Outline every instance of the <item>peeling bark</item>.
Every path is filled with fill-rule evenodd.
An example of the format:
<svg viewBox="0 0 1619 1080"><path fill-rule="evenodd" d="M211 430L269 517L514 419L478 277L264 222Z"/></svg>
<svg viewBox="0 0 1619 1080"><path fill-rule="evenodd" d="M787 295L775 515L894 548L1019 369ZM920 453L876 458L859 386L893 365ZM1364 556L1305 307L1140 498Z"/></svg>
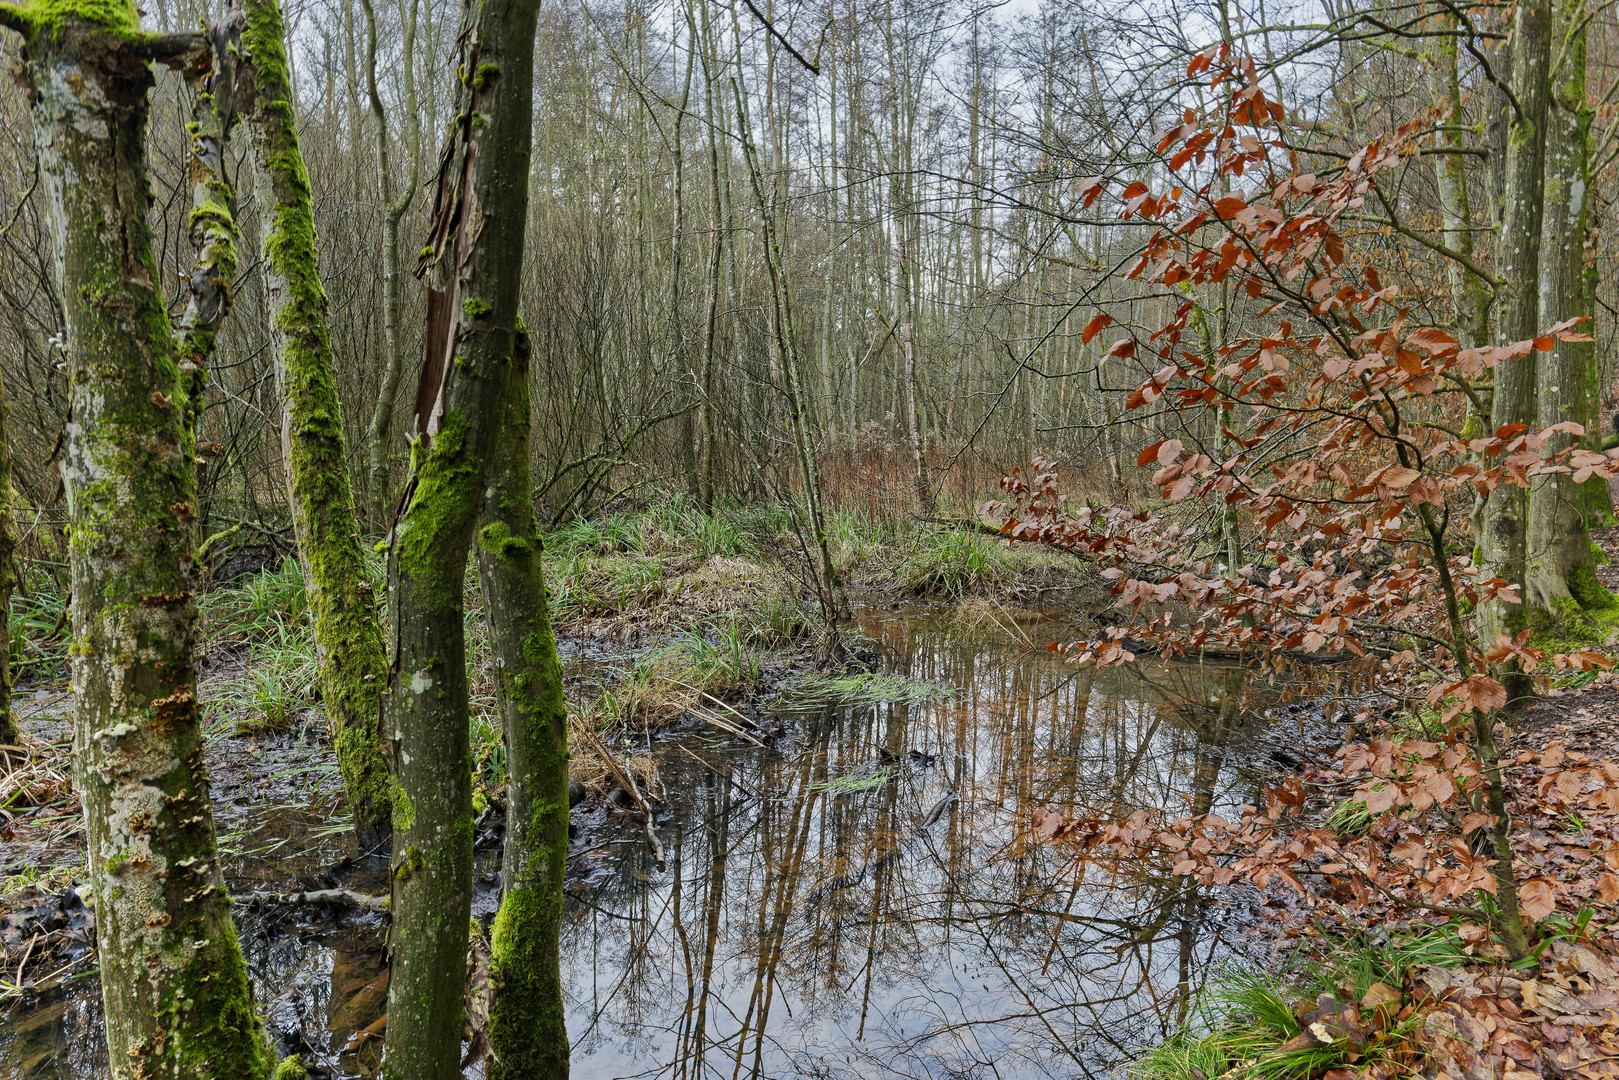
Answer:
<svg viewBox="0 0 1619 1080"><path fill-rule="evenodd" d="M470 915L473 826L463 610L464 571L475 520L482 510L490 458L502 448L498 419L501 395L516 362L518 307L532 129L532 86L537 0L465 0L457 113L439 169L430 239L421 266L430 275L427 344L418 396L411 476L389 544L389 596L394 634L383 733L395 781L390 988L384 1076L410 1080L449 1080L458 1076L467 929Z"/></svg>
<svg viewBox="0 0 1619 1080"><path fill-rule="evenodd" d="M327 318L328 300L320 281L308 177L298 143L281 14L275 0L241 0L245 19L240 80L252 141L250 160L259 215L273 357L284 407L283 426L288 488L319 655L322 692L359 844L366 851L388 844L392 810L387 771L378 746L379 697L386 675L384 645L356 520L348 455L335 379Z"/></svg>
<svg viewBox="0 0 1619 1080"><path fill-rule="evenodd" d="M60 468L69 504L75 781L84 807L89 881L93 889L110 1066L114 1077L268 1077L275 1062L264 1041L217 857L195 688L195 479L189 379L176 344L197 339L174 334L155 280L145 142L152 58L189 61L206 55L206 41L195 35L161 38L141 33L133 4L123 0L56 1L5 10L0 20L24 33L24 60L65 321L70 407Z"/></svg>

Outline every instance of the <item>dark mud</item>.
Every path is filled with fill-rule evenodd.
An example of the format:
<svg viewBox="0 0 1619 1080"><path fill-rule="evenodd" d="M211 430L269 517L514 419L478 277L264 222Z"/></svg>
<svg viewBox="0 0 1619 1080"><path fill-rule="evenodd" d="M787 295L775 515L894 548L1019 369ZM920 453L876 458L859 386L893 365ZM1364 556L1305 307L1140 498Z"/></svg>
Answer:
<svg viewBox="0 0 1619 1080"><path fill-rule="evenodd" d="M760 748L696 724L658 736L660 870L639 816L600 802L576 808L564 946L575 1078L873 1076L1037 1077L1109 1074L1129 1051L1175 1028L1184 994L1229 956L1265 945L1262 896L1232 891L1205 897L1154 864L1099 867L1027 835L1034 809L1111 818L1141 807L1196 805L1230 814L1259 797L1266 775L1314 752L1292 723L1272 727L1252 717L1270 705L1231 668L1140 664L1100 673L1068 668L1040 647L1066 630L1028 617L968 627L938 615L883 613L863 625L908 685L934 684L954 691L927 701L753 707L775 736ZM386 863L360 853L333 814L339 782L313 723L269 740L222 736L209 745L219 829L235 893L331 888L384 892ZM301 1052L317 1074L348 1077L375 1073L386 990L382 917L346 909L238 907L238 928L272 1031L285 1052ZM106 1076L96 979L87 976L13 1003L0 1026L0 1075L29 1080L87 1080ZM79 861L73 837L19 838L2 849L8 875L24 860ZM498 845L491 834L478 852L476 913L488 917L497 902ZM29 729L41 737L66 734L45 700Z"/></svg>

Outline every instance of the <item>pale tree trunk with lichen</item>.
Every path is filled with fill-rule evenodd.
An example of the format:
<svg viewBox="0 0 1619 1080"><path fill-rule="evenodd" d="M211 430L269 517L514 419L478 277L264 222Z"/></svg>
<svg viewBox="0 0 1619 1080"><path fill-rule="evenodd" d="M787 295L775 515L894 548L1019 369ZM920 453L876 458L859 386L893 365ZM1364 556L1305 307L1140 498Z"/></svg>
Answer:
<svg viewBox="0 0 1619 1080"><path fill-rule="evenodd" d="M391 966L384 1076L404 1080L448 1080L460 1076L459 1055L471 886L473 827L462 585L474 526L483 509L490 458L502 449L500 404L518 354L518 305L532 135L533 54L538 0L467 0L463 10L457 110L437 181L432 229L421 266L429 276L426 353L418 389L411 473L389 544L389 599L393 635L388 692L384 699L384 735L399 804L393 819Z"/></svg>
<svg viewBox="0 0 1619 1080"><path fill-rule="evenodd" d="M1495 264L1503 283L1498 291L1496 340L1510 344L1538 334L1538 273L1543 203L1542 185L1546 121L1547 75L1551 29L1546 0L1527 0L1517 8L1513 30L1512 87L1520 111L1514 112L1508 135L1502 220L1496 239ZM1484 577L1498 577L1521 588L1526 581L1528 492L1512 483L1503 483L1488 495L1479 540ZM1534 423L1536 363L1533 353L1521 359L1504 363L1495 369L1490 428ZM1480 606L1480 642L1488 649L1502 634L1515 634L1526 625L1524 606L1497 599ZM1528 693L1527 680L1518 672L1505 672L1511 697L1517 701Z"/></svg>
<svg viewBox="0 0 1619 1080"><path fill-rule="evenodd" d="M1562 43L1547 110L1543 224L1539 266L1539 329L1592 314L1595 267L1587 267L1587 220L1593 189L1590 161L1592 109L1587 98L1584 3L1561 4L1552 39ZM1526 601L1550 616L1565 635L1590 636L1589 612L1613 606L1614 600L1597 581L1590 532L1591 518L1601 521L1606 505L1606 482L1596 478L1579 485L1570 473L1548 473L1536 478L1530 493ZM1585 435L1558 434L1548 439L1548 452L1574 445L1600 448L1597 405L1601 392L1595 344L1590 341L1559 341L1552 353L1539 359L1536 390L1536 426L1542 428L1569 421L1581 425ZM1590 331L1589 322L1576 330Z"/></svg>
<svg viewBox="0 0 1619 1080"><path fill-rule="evenodd" d="M94 895L109 1060L113 1077L266 1077L275 1063L262 1035L218 860L196 698L194 565L196 535L192 376L226 307L231 265L228 192L197 176L218 148L202 130L192 140L199 269L191 278L192 308L176 335L155 278L145 144L152 59L188 66L194 79L206 79L207 41L198 35L156 37L142 33L133 3L57 2L2 9L0 21L22 33L24 64L65 321L70 410L59 464L69 505L75 782L84 808L88 879Z"/></svg>
<svg viewBox="0 0 1619 1080"><path fill-rule="evenodd" d="M240 0L243 16L241 82L245 118L251 133L249 158L260 225L272 355L283 404L283 444L293 519L309 593L323 697L360 848L377 849L390 842L392 805L387 770L379 748L380 695L387 675L383 638L356 519L347 448L335 378L327 315L329 304L320 280L308 179L298 141L282 18L275 0Z"/></svg>
<svg viewBox="0 0 1619 1080"><path fill-rule="evenodd" d="M560 970L560 939L569 811L567 720L554 632L549 617L541 556L542 544L530 494L530 409L527 335L520 332L498 420L500 441L494 451L477 542L482 595L496 663L508 776L501 905L491 935L491 980L495 989L489 1034L493 1056L486 1069L489 1080L561 1080L568 1075L569 1053Z"/></svg>

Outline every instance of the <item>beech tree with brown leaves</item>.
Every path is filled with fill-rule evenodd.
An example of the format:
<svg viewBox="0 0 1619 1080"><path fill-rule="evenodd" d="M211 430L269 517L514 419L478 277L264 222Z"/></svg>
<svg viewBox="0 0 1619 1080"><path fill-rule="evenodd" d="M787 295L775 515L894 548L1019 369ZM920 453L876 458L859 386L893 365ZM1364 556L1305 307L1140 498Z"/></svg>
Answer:
<svg viewBox="0 0 1619 1080"><path fill-rule="evenodd" d="M1537 923L1556 906L1550 882L1516 873L1496 730L1508 704L1508 690L1492 672L1511 662L1530 672L1549 660L1529 643L1529 630L1486 641L1469 615L1487 603L1520 604L1520 585L1480 573L1465 534L1469 506L1505 491L1525 491L1541 477L1566 476L1575 484L1616 474L1616 458L1578 445L1551 448L1555 436L1585 434L1568 420L1537 430L1518 422L1473 439L1450 429L1444 418L1476 407L1492 380L1560 342L1588 341L1573 319L1504 345L1463 348L1449 332L1414 319L1398 283L1347 260L1343 226L1401 163L1420 153L1428 124L1415 121L1314 172L1289 144L1282 108L1264 94L1253 62L1222 47L1195 57L1188 75L1206 75L1219 107L1204 114L1190 110L1157 141L1164 168L1157 190L1137 179L1118 193L1120 217L1152 223L1153 231L1128 273L1179 301L1167 322L1116 340L1109 357L1155 356L1161 366L1129 395L1128 409L1160 404L1187 435L1155 441L1138 455L1163 499L1163 507L1072 505L1047 461L1002 482L1011 501L989 505L1008 537L1086 553L1103 562L1125 620L1092 640L1052 646L1082 663L1121 664L1148 648L1174 659L1218 648L1259 666L1285 667L1290 656L1349 659L1380 680L1431 683L1427 701L1442 709L1443 739L1379 741L1342 750L1341 767L1373 774L1360 793L1370 813L1391 827L1350 838L1322 828L1302 840L1281 832L1281 820L1304 801L1303 779L1289 782L1234 824L1207 814L1158 826L1147 813L1084 836L1093 841L1181 852L1175 870L1215 884L1245 877L1264 887L1278 877L1307 895L1306 870L1362 903L1378 897L1486 922L1514 959L1530 953ZM1210 353L1189 331L1201 315L1198 289L1223 285L1253 301L1255 330ZM1230 566L1177 509L1210 501L1238 510L1256 534L1248 565ZM1394 824L1395 808L1441 816L1450 847L1433 847L1409 818ZM1580 651L1549 658L1556 667L1607 667L1601 653ZM1085 183L1092 203L1111 186L1100 176ZM1104 313L1084 330L1088 340L1113 323ZM1071 823L1040 822L1049 835L1064 835Z"/></svg>

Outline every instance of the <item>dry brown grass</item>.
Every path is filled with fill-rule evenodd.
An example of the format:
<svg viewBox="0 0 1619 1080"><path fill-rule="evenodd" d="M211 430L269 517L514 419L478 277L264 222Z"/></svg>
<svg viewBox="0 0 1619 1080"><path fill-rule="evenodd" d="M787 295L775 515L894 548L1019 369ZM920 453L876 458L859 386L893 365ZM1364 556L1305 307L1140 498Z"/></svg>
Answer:
<svg viewBox="0 0 1619 1080"><path fill-rule="evenodd" d="M626 643L659 635L693 630L736 616L752 622L755 616L768 616L773 608L790 613L798 608L798 584L783 569L736 557L714 555L690 570L653 581L641 591L635 603L624 610L606 614L589 615L573 620L565 628L570 634Z"/></svg>
<svg viewBox="0 0 1619 1080"><path fill-rule="evenodd" d="M14 745L0 745L0 811L10 821L19 809L50 808L66 811L74 808L76 797L72 789L70 757L65 749L39 740L24 732L19 732L19 743Z"/></svg>
<svg viewBox="0 0 1619 1080"><path fill-rule="evenodd" d="M642 792L654 790L658 775L655 757L648 753L621 753L605 746L595 735L592 718L570 709L569 714L569 779L580 783L587 791L602 797L619 784L614 767L627 774Z"/></svg>

